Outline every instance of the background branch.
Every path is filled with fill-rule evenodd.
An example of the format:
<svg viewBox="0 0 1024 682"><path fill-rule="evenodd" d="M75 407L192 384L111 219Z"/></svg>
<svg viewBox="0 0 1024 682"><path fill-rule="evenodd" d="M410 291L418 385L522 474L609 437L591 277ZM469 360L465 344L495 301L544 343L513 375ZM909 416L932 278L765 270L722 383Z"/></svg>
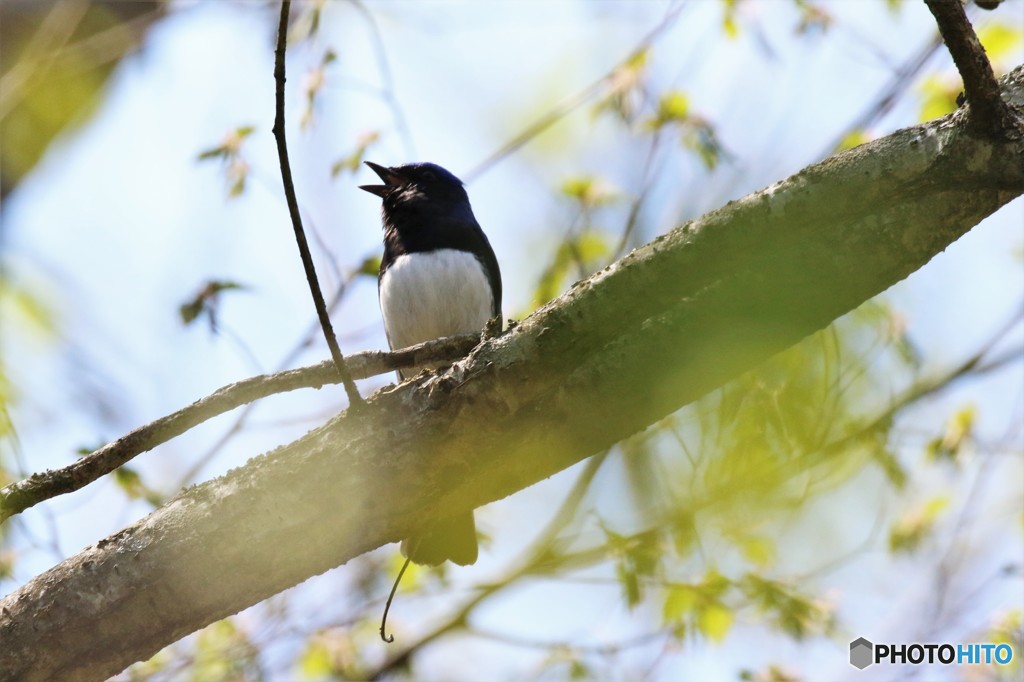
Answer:
<svg viewBox="0 0 1024 682"><path fill-rule="evenodd" d="M285 128L285 100L284 96L285 74L285 56L290 0L282 0L280 19L275 54L276 112L273 130L276 141L284 189L298 247L318 318L339 376L343 384L351 406L356 407L364 404L340 350L326 307L302 224L288 157Z"/></svg>

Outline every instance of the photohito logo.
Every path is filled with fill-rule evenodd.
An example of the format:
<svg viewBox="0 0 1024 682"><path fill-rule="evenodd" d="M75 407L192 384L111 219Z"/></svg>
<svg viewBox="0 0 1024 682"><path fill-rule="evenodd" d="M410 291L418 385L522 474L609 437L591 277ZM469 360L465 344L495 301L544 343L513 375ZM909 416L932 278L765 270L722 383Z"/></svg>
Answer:
<svg viewBox="0 0 1024 682"><path fill-rule="evenodd" d="M861 670L875 663L903 664L984 665L1008 665L1013 657L1013 649L1007 643L935 644L912 643L908 644L874 644L862 636L850 642L850 664Z"/></svg>

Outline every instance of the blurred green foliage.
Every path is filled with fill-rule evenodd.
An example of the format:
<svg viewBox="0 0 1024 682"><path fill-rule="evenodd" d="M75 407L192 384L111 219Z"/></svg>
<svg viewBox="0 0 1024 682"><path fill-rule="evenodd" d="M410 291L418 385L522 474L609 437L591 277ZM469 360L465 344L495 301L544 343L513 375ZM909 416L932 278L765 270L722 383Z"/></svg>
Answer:
<svg viewBox="0 0 1024 682"><path fill-rule="evenodd" d="M217 325L217 313L221 302L223 291L245 291L247 287L237 282L224 280L209 280L201 285L194 296L179 306L179 314L183 324L190 325L201 316L206 316L212 330L216 331Z"/></svg>
<svg viewBox="0 0 1024 682"><path fill-rule="evenodd" d="M52 141L65 129L81 124L91 115L101 100L103 87L114 66L139 44L148 26L163 12L163 2L156 0L136 0L130 2L0 2L0 89L4 93L0 107L0 195L6 196L22 177L34 167Z"/></svg>
<svg viewBox="0 0 1024 682"><path fill-rule="evenodd" d="M332 177L336 177L344 171L356 173L366 157L367 151L380 140L380 134L376 131L370 131L362 135L357 139L355 148L350 152L332 164L330 173Z"/></svg>
<svg viewBox="0 0 1024 682"><path fill-rule="evenodd" d="M245 140L255 131L255 127L247 125L238 127L228 132L218 145L204 150L199 153L197 159L201 161L220 159L224 166L228 190L228 196L234 198L242 195L245 190L250 167L242 152Z"/></svg>

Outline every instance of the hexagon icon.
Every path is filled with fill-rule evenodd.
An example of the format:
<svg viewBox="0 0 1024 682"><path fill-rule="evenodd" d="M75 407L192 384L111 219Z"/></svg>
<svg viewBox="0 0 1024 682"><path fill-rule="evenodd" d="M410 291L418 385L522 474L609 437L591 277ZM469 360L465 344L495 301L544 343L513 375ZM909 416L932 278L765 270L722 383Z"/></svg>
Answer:
<svg viewBox="0 0 1024 682"><path fill-rule="evenodd" d="M850 643L850 664L857 668L862 670L873 663L873 644L865 638L861 637Z"/></svg>

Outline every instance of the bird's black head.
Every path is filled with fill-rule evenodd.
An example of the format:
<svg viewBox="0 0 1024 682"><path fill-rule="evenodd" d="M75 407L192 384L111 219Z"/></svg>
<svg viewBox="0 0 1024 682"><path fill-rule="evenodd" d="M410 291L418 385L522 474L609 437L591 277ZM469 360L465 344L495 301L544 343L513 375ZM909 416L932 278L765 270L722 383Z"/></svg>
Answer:
<svg viewBox="0 0 1024 682"><path fill-rule="evenodd" d="M385 216L400 212L425 213L468 209L468 197L461 181L454 175L445 169L435 164L426 162L387 167L367 161L366 164L384 181L384 185L363 185L359 187L382 198Z"/></svg>

